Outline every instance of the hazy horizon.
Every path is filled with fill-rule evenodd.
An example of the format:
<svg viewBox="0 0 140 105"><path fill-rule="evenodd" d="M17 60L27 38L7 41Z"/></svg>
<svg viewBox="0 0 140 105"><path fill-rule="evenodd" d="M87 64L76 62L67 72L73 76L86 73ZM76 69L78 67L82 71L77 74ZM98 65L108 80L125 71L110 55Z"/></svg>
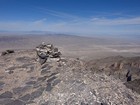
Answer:
<svg viewBox="0 0 140 105"><path fill-rule="evenodd" d="M140 35L140 15L139 10L140 12L140 5L139 7L140 1L138 0L133 0L135 1L129 0L109 0L105 1L99 0L49 0L41 0L43 1L37 0L1 0L0 3L0 15L1 13L0 22L0 31L2 32L7 31L11 32L34 31L39 32L43 31L47 31L57 33L72 34L84 36L100 36L100 37L109 35L110 36L124 36L128 35L134 37L136 36L134 35Z"/></svg>
<svg viewBox="0 0 140 105"><path fill-rule="evenodd" d="M139 55L140 49L140 41L139 43L140 35L140 5L139 7L140 1L138 0L103 0L46 0L0 0L0 15L1 13L0 20L0 44L1 46L0 51L8 49L33 49L39 44L43 41L47 43L51 43L56 45L60 47L60 49L64 55L81 56L88 56L101 57L105 55L109 56L112 55Z"/></svg>

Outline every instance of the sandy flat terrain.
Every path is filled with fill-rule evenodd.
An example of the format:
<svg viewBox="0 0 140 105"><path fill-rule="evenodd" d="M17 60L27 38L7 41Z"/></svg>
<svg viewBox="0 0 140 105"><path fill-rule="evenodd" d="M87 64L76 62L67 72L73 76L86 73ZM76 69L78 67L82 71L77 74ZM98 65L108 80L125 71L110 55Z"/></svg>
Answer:
<svg viewBox="0 0 140 105"><path fill-rule="evenodd" d="M0 51L3 51L7 49L33 49L39 44L42 42L51 43L58 47L60 49L64 56L76 57L87 58L89 59L90 58L94 59L99 58L110 56L118 55L129 56L139 56L140 54L140 46L139 42L133 39L134 40L129 40L118 38L102 37L91 37L93 38L88 37L84 37L69 35L48 35L50 34L42 35L13 35L1 34L0 37Z"/></svg>

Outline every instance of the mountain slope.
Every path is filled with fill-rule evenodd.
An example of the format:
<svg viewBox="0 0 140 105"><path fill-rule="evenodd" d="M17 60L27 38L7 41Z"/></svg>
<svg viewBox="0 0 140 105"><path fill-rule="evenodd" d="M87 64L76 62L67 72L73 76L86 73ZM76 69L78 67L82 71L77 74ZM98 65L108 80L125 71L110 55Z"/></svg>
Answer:
<svg viewBox="0 0 140 105"><path fill-rule="evenodd" d="M134 93L124 85L122 81L114 78L113 76L108 76L104 73L96 73L91 70L85 66L85 62L81 60L73 58L66 58L68 57L63 58L58 62L53 59L49 59L45 64L41 65L36 61L36 54L34 50L25 50L21 51L16 51L15 53L3 56L0 56L0 79L1 77L0 84L0 105L140 105L140 95L134 92Z"/></svg>

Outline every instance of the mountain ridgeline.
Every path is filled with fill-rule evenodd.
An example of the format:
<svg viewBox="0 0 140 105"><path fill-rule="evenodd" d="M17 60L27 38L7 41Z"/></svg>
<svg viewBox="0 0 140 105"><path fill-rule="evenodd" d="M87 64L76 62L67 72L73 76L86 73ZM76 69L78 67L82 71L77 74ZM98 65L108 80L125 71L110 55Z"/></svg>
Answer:
<svg viewBox="0 0 140 105"><path fill-rule="evenodd" d="M10 50L6 50L0 57L0 105L139 105L140 103L140 57L130 57L114 56L100 59L96 60L85 60L80 58L70 57L63 56L64 53L60 54L59 50L54 47L50 44L46 45L43 44L35 49L29 50L15 50L17 51Z"/></svg>

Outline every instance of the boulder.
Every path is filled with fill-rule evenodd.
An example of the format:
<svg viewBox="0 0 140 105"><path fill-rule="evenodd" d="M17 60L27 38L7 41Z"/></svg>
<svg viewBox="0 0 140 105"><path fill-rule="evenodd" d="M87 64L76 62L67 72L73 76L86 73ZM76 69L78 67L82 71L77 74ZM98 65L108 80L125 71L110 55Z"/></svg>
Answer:
<svg viewBox="0 0 140 105"><path fill-rule="evenodd" d="M14 50L6 50L7 53L14 53Z"/></svg>
<svg viewBox="0 0 140 105"><path fill-rule="evenodd" d="M14 50L5 50L7 51L3 51L1 54L1 56L8 55L6 54L14 53Z"/></svg>
<svg viewBox="0 0 140 105"><path fill-rule="evenodd" d="M1 53L1 56L3 56L7 54L7 52L5 51Z"/></svg>

